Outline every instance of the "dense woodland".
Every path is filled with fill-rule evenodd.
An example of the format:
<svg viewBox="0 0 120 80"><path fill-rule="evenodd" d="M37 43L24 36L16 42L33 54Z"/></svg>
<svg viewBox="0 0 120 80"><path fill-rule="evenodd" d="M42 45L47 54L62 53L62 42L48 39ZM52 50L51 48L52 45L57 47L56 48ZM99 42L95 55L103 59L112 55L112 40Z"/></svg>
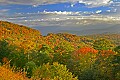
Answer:
<svg viewBox="0 0 120 80"><path fill-rule="evenodd" d="M56 34L50 33L46 36L42 36L40 32L38 30L32 29L22 25L19 25L4 21L0 21L0 80L120 80L120 34L101 34L82 36L78 36L73 34L65 33L58 33Z"/></svg>

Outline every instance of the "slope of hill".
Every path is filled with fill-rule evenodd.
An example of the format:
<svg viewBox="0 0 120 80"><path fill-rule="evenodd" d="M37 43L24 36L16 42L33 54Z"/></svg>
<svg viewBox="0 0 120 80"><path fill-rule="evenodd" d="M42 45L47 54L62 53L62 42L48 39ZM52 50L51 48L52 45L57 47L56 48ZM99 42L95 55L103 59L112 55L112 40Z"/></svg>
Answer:
<svg viewBox="0 0 120 80"><path fill-rule="evenodd" d="M60 80L58 79L67 80L102 80L100 79L105 80L107 79L112 80L119 80L120 76L120 68L119 70L120 62L120 42L120 34L101 34L82 36L78 36L73 34L65 33L61 33L53 34L55 33L50 33L46 36L42 36L40 32L37 30L32 29L25 26L14 24L9 22L1 21L0 22L0 67L3 69L0 71L4 73L0 74L0 79L8 80L9 76L13 79L15 75L17 80L20 76L24 80L28 79L29 80L38 80L42 79L47 80ZM12 77L10 73L9 72L7 76L5 71L14 73ZM6 66L14 69L15 70L3 68ZM16 76L17 72L18 70L18 73L20 69L20 71L21 75ZM25 75L21 76L23 75L25 71ZM14 71L15 73L12 72Z"/></svg>
<svg viewBox="0 0 120 80"><path fill-rule="evenodd" d="M0 39L4 39L8 41L10 44L15 45L16 45L21 48L26 49L32 49L38 46L38 44L36 43L41 42L39 41L43 39L42 38L41 33L37 30L26 27L26 26L14 24L9 22L1 21L0 22Z"/></svg>
<svg viewBox="0 0 120 80"><path fill-rule="evenodd" d="M113 43L117 44L115 45L120 45L120 34L118 33L119 34L115 34L105 33L107 34L102 34L90 35L85 36L88 37L92 39L103 38L113 41Z"/></svg>

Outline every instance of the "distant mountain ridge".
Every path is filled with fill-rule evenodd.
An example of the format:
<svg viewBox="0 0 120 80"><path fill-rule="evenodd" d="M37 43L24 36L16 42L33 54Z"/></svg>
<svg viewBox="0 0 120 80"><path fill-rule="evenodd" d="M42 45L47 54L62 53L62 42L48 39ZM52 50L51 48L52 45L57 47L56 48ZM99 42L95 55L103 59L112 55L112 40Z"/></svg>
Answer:
<svg viewBox="0 0 120 80"><path fill-rule="evenodd" d="M94 34L92 35L97 34L103 34L107 33L114 34L120 34L120 25L118 24L114 25L114 26L102 29L91 29L79 30L80 31L74 30L62 30L59 32L68 32L73 34L82 35L90 35Z"/></svg>

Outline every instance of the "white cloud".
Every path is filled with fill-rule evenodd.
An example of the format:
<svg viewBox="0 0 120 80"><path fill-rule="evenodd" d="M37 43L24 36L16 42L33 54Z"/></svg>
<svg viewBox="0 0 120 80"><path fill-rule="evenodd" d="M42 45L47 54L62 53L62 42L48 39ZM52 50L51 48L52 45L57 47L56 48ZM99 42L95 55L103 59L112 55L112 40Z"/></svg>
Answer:
<svg viewBox="0 0 120 80"><path fill-rule="evenodd" d="M71 7L74 7L74 4L71 4Z"/></svg>
<svg viewBox="0 0 120 80"><path fill-rule="evenodd" d="M34 7L38 7L38 5L31 5Z"/></svg>
<svg viewBox="0 0 120 80"><path fill-rule="evenodd" d="M0 11L0 15L4 15L10 10L8 9L1 9Z"/></svg>
<svg viewBox="0 0 120 80"><path fill-rule="evenodd" d="M102 10L97 10L96 13L98 14L102 12Z"/></svg>
<svg viewBox="0 0 120 80"><path fill-rule="evenodd" d="M49 4L60 3L69 2L73 4L77 2L82 3L83 3L88 6L93 7L102 6L111 4L113 1L109 0L0 0L0 3L13 4L19 4L30 5L34 5L36 8L36 5L40 5ZM71 5L72 7L75 5Z"/></svg>
<svg viewBox="0 0 120 80"><path fill-rule="evenodd" d="M9 11L9 9L1 9L0 12L5 12Z"/></svg>
<svg viewBox="0 0 120 80"><path fill-rule="evenodd" d="M116 16L119 16L120 14L120 0L114 0L114 4L113 2L110 6L111 10L111 13L115 13L112 15Z"/></svg>
<svg viewBox="0 0 120 80"><path fill-rule="evenodd" d="M106 10L106 12L111 12L111 10Z"/></svg>
<svg viewBox="0 0 120 80"><path fill-rule="evenodd" d="M110 0L80 0L79 3L83 3L88 6L92 7L103 6L108 5L114 2Z"/></svg>
<svg viewBox="0 0 120 80"><path fill-rule="evenodd" d="M80 15L80 12L72 12L62 11L64 12L60 11L56 11L50 12L44 11L45 14L51 14L64 15Z"/></svg>

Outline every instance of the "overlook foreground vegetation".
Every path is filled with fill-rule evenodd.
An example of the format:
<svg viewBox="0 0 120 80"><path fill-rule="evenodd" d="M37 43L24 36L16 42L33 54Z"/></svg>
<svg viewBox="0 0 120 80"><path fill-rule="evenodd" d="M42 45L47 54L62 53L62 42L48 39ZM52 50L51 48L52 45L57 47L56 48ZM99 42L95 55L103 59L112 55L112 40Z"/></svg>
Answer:
<svg viewBox="0 0 120 80"><path fill-rule="evenodd" d="M14 24L9 22L1 21L0 22L0 80L120 80L120 34L103 34L84 36L79 36L71 34L65 33L58 33L56 34L50 33L46 36L42 36L40 32L37 30L29 28L25 26Z"/></svg>

